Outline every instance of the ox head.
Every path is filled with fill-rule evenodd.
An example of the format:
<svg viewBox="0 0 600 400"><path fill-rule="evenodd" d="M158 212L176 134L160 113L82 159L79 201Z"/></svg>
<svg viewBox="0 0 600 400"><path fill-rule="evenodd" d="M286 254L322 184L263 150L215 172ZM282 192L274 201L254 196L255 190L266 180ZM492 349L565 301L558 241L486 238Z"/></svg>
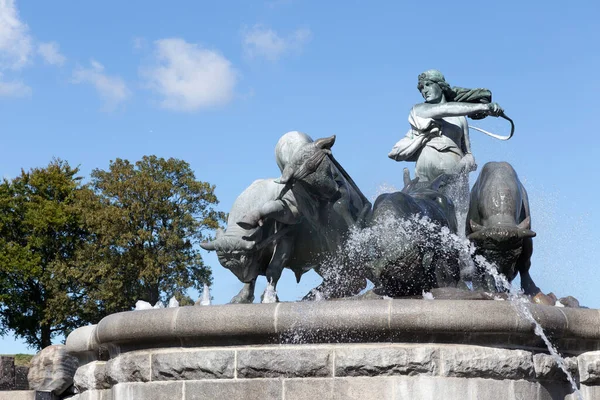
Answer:
<svg viewBox="0 0 600 400"><path fill-rule="evenodd" d="M286 192L290 190L297 181L310 181L311 177L319 168L328 155L331 155L331 148L335 142L335 134L334 136L319 139L314 142L303 144L294 154L284 169L282 175L277 182L285 185L279 195L278 199L282 199ZM326 179L318 183L327 183ZM328 192L321 190L321 194Z"/></svg>
<svg viewBox="0 0 600 400"><path fill-rule="evenodd" d="M243 238L225 236L222 230L218 228L215 240L208 242L204 242L200 244L201 248L208 251L216 251L219 262L223 267L229 269L241 282L248 283L257 277L260 273L259 256L259 249L255 241L247 240Z"/></svg>
<svg viewBox="0 0 600 400"><path fill-rule="evenodd" d="M499 225L489 227L480 225L472 220L469 221L472 233L467 236L477 247L477 252L485 257L487 261L494 263L499 267L500 271L506 275L511 280L515 273L514 267L523 250L523 239L536 237L536 233L530 229L530 218L528 217L516 226Z"/></svg>
<svg viewBox="0 0 600 400"><path fill-rule="evenodd" d="M468 235L468 239L474 242L479 243L484 246L489 245L498 247L509 246L514 243L519 243L526 238L532 238L536 236L536 233L530 229L531 225L530 221L530 217L526 217L523 221L516 226L502 225L487 227L481 225L472 220L469 221L472 233Z"/></svg>
<svg viewBox="0 0 600 400"><path fill-rule="evenodd" d="M432 181L427 181L421 182L418 176L411 180L410 172L408 168L404 168L403 173L403 178L404 186L402 190L402 193L413 194L424 191L439 191L441 187L443 187L447 185L454 179L452 175L446 174L442 174L437 177Z"/></svg>

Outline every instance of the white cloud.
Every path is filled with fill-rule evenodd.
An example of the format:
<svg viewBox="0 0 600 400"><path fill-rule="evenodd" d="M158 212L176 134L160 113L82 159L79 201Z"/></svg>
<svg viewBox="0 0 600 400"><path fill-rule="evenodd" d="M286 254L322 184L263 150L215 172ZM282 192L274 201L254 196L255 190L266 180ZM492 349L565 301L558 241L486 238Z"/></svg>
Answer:
<svg viewBox="0 0 600 400"><path fill-rule="evenodd" d="M145 66L140 69L140 74L146 81L148 87L163 96L160 105L164 108L179 111L193 111L226 104L233 98L234 90L237 80L237 73L227 59L219 53L202 47L179 38L171 38L155 41L155 64L151 66Z"/></svg>
<svg viewBox="0 0 600 400"><path fill-rule="evenodd" d="M298 29L286 37L281 37L278 33L271 29L260 25L256 25L250 29L244 31L243 36L243 45L245 53L250 57L263 57L270 61L276 61L286 53L295 52L299 52L310 39L312 35L310 29Z"/></svg>
<svg viewBox="0 0 600 400"><path fill-rule="evenodd" d="M0 72L0 96L15 97L26 97L30 96L32 91L30 87L20 81L2 81L2 75Z"/></svg>
<svg viewBox="0 0 600 400"><path fill-rule="evenodd" d="M104 73L104 66L95 60L90 60L91 68L84 68L79 66L74 70L73 75L72 82L76 84L84 83L88 83L93 85L105 102L105 109L110 110L114 109L122 102L128 98L131 94L124 81L120 77L114 76L110 76Z"/></svg>
<svg viewBox="0 0 600 400"><path fill-rule="evenodd" d="M40 54L46 63L51 65L62 66L66 62L66 57L60 53L58 43L54 42L48 42L46 43L40 43L38 46L38 54Z"/></svg>
<svg viewBox="0 0 600 400"><path fill-rule="evenodd" d="M30 36L28 26L20 20L14 0L0 0L0 68L17 70L23 67L29 63L32 50L32 40Z"/></svg>

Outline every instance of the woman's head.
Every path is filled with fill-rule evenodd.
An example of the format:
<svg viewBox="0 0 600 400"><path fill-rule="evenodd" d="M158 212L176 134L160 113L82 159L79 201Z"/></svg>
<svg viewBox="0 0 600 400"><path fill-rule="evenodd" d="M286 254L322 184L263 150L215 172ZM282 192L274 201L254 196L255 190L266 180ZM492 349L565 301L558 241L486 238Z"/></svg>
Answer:
<svg viewBox="0 0 600 400"><path fill-rule="evenodd" d="M443 75L439 70L431 69L420 74L418 78L418 89L427 103L439 103L442 99L449 100L452 96L452 90L446 81Z"/></svg>

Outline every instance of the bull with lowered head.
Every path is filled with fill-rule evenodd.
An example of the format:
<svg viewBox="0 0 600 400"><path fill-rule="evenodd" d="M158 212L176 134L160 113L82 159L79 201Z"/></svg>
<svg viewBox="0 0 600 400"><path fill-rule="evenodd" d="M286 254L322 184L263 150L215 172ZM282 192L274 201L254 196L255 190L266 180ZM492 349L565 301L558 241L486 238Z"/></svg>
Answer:
<svg viewBox="0 0 600 400"><path fill-rule="evenodd" d="M476 247L476 254L482 255L487 261L496 264L498 271L511 281L520 273L521 287L525 294L535 296L541 293L539 288L535 284L529 273L533 248L532 238L536 236L535 232L531 230L531 221L528 196L514 169L508 162L490 162L485 164L471 191L470 204L466 227L466 236ZM479 271L473 281L485 290L495 290L496 284L491 276L484 271Z"/></svg>
<svg viewBox="0 0 600 400"><path fill-rule="evenodd" d="M329 256L338 255L351 229L362 226L371 208L371 204L362 193L348 174L332 155L331 148L335 141L335 136L314 140L310 139L299 141L295 139L296 133L290 132L282 137L277 145L276 154L278 159L286 153L285 149L289 147L289 156L285 165L281 164L282 172L279 182L284 185L280 194L280 198L292 192L299 212L302 215L305 231L299 235L305 245L305 252L314 256L314 266L317 273L323 277L323 283L309 293L304 299L311 299L319 295L326 297L341 297L356 294L366 286L366 279L355 271L346 270L344 261L337 261L335 265L322 262ZM294 144L289 146L285 143Z"/></svg>
<svg viewBox="0 0 600 400"><path fill-rule="evenodd" d="M240 292L232 299L231 303L252 303L254 299L254 290L257 277L264 274L274 287L282 274L283 268L287 266L294 246L294 228L299 219L299 215L295 206L295 201L291 192L277 200L283 186L272 179L261 179L254 182L238 196L230 211L226 230L217 230L215 240L199 244L203 249L216 251L220 264L231 271L244 285ZM241 225L237 222L251 215L257 222L256 226ZM297 275L304 271L294 271Z"/></svg>

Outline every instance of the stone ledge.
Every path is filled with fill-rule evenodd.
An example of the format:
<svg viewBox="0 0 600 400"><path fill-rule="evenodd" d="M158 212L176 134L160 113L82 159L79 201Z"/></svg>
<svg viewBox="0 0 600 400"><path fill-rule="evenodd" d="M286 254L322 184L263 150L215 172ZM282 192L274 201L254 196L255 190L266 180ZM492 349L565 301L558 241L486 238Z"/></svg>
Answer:
<svg viewBox="0 0 600 400"><path fill-rule="evenodd" d="M216 351L193 351L161 353L152 354L151 369L151 381L215 379L225 379L234 377L235 363L235 352L226 350Z"/></svg>
<svg viewBox="0 0 600 400"><path fill-rule="evenodd" d="M254 350L241 350L237 351L237 378L243 378L308 377L328 377L333 376L332 366L333 358L333 349L329 348L313 349L304 349L300 346L287 346L282 349L262 350L258 349Z"/></svg>
<svg viewBox="0 0 600 400"><path fill-rule="evenodd" d="M356 376L414 375L434 375L439 370L438 359L439 346L432 345L412 346L391 345L383 347L368 346L364 347L344 347L335 349L335 377Z"/></svg>
<svg viewBox="0 0 600 400"><path fill-rule="evenodd" d="M577 400L568 384L540 383L518 380L472 379L453 377L410 376L395 376L391 377L298 378L239 379L225 380L212 380L173 382L125 383L114 386L113 390L93 391L74 396L71 400L203 400L243 399L248 400L386 400L428 400L442 398L446 400L478 400L491 399L514 400ZM600 387L590 387L582 386L581 391L585 399L596 399L600 394Z"/></svg>
<svg viewBox="0 0 600 400"><path fill-rule="evenodd" d="M113 349L113 354L122 351L155 347L165 347L288 343L413 342L469 343L494 345L499 343L515 347L522 346L544 349L543 343L533 332L531 324L519 314L510 302L461 300L397 300L352 300L267 304L238 304L137 311L114 314L106 317L96 326L77 329L67 339L67 348L74 353L90 352L103 345ZM537 305L527 305L532 313L562 351L573 354L600 349L600 310L571 309Z"/></svg>
<svg viewBox="0 0 600 400"><path fill-rule="evenodd" d="M566 382L566 377L551 356L522 349L507 349L470 345L426 344L314 344L310 345L293 345L226 347L214 347L194 349L180 348L178 352L173 348L136 351L121 354L107 362L95 362L81 366L76 373L75 382L80 391L100 389L122 383L168 381L185 381L284 378L418 376L473 378L500 380L525 380L533 382ZM600 382L599 352L582 353L578 358L567 358L567 365L577 381L581 370L581 382L592 386Z"/></svg>

